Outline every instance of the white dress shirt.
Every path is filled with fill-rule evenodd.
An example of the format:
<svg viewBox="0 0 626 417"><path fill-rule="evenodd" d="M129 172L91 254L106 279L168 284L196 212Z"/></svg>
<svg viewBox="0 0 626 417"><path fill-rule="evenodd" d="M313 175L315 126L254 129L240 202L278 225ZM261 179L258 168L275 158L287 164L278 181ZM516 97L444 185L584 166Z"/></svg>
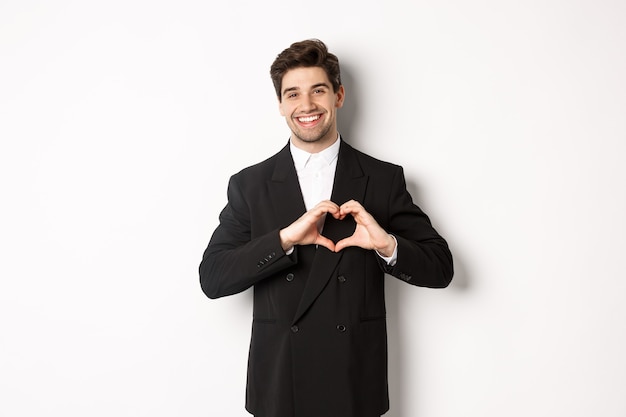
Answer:
<svg viewBox="0 0 626 417"><path fill-rule="evenodd" d="M314 207L320 202L331 198L340 144L339 135L336 140L332 145L318 153L314 154L309 153L297 147L290 141L290 150L294 163L303 197L305 205L307 211ZM395 265L397 257L397 240L396 246L391 257L385 257L376 252L382 258L390 265ZM318 222L318 229L321 233L325 217L323 215ZM334 202L338 204L342 204L345 202ZM286 252L290 254L293 248Z"/></svg>
<svg viewBox="0 0 626 417"><path fill-rule="evenodd" d="M334 180L340 143L339 137L332 145L316 154L311 154L295 146L290 141L290 148L307 212L321 201L326 200L330 201Z"/></svg>

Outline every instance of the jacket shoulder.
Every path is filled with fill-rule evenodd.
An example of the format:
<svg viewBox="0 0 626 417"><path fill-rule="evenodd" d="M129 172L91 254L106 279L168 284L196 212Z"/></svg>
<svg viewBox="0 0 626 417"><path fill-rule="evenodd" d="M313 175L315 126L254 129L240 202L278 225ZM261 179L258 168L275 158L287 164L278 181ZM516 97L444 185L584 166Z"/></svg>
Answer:
<svg viewBox="0 0 626 417"><path fill-rule="evenodd" d="M403 168L400 165L374 157L353 147L345 142L342 142L343 147L342 151L348 155L346 156L352 155L358 162L364 172L369 172L374 171L378 172L383 171L394 173Z"/></svg>

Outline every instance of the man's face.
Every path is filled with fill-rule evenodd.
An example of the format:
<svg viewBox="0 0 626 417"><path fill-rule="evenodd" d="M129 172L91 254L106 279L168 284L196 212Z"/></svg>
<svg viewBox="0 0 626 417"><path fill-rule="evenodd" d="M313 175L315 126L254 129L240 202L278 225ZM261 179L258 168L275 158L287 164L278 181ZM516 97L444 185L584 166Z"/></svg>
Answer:
<svg viewBox="0 0 626 417"><path fill-rule="evenodd" d="M344 90L342 85L337 92L333 92L332 85L323 69L319 67L303 67L290 70L283 76L282 83L281 100L279 104L280 114L285 117L287 123L292 132L292 140L296 146L312 149L321 150L333 143L337 137L337 123L336 119L337 109L343 106Z"/></svg>

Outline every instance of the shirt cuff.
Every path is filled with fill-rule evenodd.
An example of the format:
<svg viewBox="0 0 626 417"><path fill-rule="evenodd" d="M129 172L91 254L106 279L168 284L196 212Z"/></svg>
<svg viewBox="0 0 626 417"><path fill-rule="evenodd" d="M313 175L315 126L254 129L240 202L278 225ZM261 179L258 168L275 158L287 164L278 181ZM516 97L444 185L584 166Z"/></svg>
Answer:
<svg viewBox="0 0 626 417"><path fill-rule="evenodd" d="M386 263L390 266L395 266L395 265L397 261L397 251L398 247L397 240L394 236L390 234L390 236L394 239L395 243L394 251L390 257L386 257L382 255L377 251L376 252L382 259L386 261Z"/></svg>

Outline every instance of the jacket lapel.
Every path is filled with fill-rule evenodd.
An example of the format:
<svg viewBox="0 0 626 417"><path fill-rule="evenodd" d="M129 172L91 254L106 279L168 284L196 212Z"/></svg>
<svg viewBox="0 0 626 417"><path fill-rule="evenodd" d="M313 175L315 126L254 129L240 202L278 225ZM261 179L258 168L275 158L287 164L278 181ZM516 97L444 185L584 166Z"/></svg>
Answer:
<svg viewBox="0 0 626 417"><path fill-rule="evenodd" d="M331 200L340 205L351 199L362 202L366 189L368 177L364 175L356 156L354 149L341 140ZM321 246L317 248L310 273L305 286L293 323L297 322L306 312L325 287L342 256L342 252L335 253ZM355 228L355 223L351 215L340 221L327 214L323 229L322 234L335 242L351 235Z"/></svg>
<svg viewBox="0 0 626 417"><path fill-rule="evenodd" d="M288 144L278 153L275 167L272 176L267 185L271 200L273 204L276 222L280 227L284 227L290 224L302 215L306 210L290 150Z"/></svg>

